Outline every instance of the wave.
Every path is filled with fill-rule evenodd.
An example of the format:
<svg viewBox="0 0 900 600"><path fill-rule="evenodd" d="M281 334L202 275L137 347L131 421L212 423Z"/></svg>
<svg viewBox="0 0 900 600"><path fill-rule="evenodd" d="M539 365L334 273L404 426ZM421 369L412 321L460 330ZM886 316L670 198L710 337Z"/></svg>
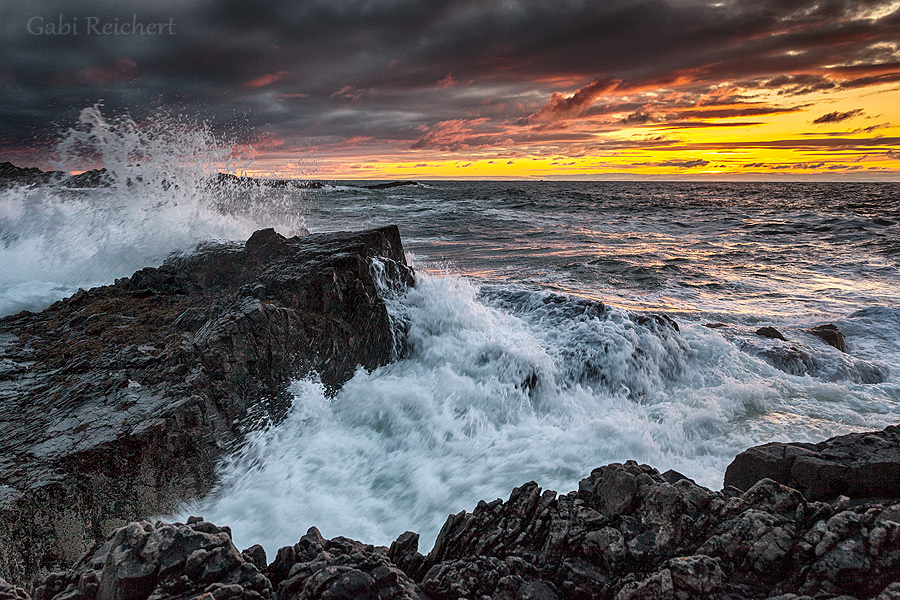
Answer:
<svg viewBox="0 0 900 600"><path fill-rule="evenodd" d="M91 167L103 167L105 186L88 189L68 189L66 179L44 186L13 186L0 191L0 294L0 316L27 309L38 310L80 288L106 284L146 266L158 264L171 252L188 251L204 240L246 240L255 229L274 226L288 236L303 229L303 215L296 210L298 190L268 188L216 180L219 169L234 167L242 152L235 143L216 137L206 125L159 115L153 122L137 124L126 115L106 119L97 105L82 111L77 125L65 133L57 148L59 167L67 171Z"/></svg>
<svg viewBox="0 0 900 600"><path fill-rule="evenodd" d="M510 487L530 478L554 489L573 489L582 473L607 462L636 459L664 470L671 467L710 487L719 487L726 466L744 447L773 440L810 440L891 423L900 399L895 383L866 386L788 375L701 325L677 324L663 316L625 311L582 298L501 285L479 286L461 276L431 276L419 270L416 286L388 304L396 325L406 331L407 349L401 360L370 372L361 370L331 398L315 378L293 382L293 409L285 422L257 434L220 468L221 485L208 499L186 508L183 514L203 514L208 520L230 522L237 544L265 543L269 552L293 542L312 524L327 536L344 535L385 545L409 527L421 533L426 550L448 514L509 492Z"/></svg>

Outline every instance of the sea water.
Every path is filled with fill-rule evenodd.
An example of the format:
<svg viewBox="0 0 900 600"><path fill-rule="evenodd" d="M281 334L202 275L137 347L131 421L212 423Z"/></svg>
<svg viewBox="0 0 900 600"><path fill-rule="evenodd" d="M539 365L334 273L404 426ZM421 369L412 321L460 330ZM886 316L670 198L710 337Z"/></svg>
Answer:
<svg viewBox="0 0 900 600"><path fill-rule="evenodd" d="M40 309L82 287L104 284L210 239L244 240L257 228L272 226L286 235L398 224L417 282L408 292L386 298L394 324L407 335L408 350L399 360L370 372L361 369L332 397L314 377L292 382L293 407L285 421L254 434L219 466L220 484L209 496L184 507L177 519L192 513L231 527L239 548L261 542L270 553L297 540L313 524L327 537L342 535L386 545L405 530L418 531L427 552L448 515L498 497L529 480L566 493L596 466L630 459L681 472L704 485L719 489L726 466L745 447L775 440L818 441L834 435L897 424L900 407L900 183L430 182L373 191L360 182L333 182L319 189L238 187L211 183L229 151L205 127L170 124L149 132L122 119L106 121L95 106L64 139L63 154L85 154L109 169L109 185L95 189L67 189L64 181L51 186L13 187L0 191L0 314ZM763 324L776 327L819 366L813 373L793 374L764 355L773 343L751 333ZM809 326L834 322L846 335L850 351L844 354L805 332ZM664 321L646 315L667 315L680 331Z"/></svg>

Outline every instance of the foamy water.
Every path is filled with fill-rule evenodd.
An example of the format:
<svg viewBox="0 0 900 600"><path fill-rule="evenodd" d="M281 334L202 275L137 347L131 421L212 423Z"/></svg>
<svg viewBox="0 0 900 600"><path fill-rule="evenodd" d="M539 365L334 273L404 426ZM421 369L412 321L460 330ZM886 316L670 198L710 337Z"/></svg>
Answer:
<svg viewBox="0 0 900 600"><path fill-rule="evenodd" d="M231 527L240 548L261 542L271 554L315 525L328 537L342 535L386 545L407 529L419 532L426 551L448 515L508 493L527 480L566 492L595 467L627 458L678 471L717 489L727 465L745 447L774 440L817 441L837 434L895 424L900 420L900 199L897 184L751 184L435 182L428 185L369 191L349 182L316 190L212 186L208 179L234 151L200 125L168 122L157 132L88 110L63 144L64 154L108 162L112 185L96 190L69 190L59 186L0 190L0 314L43 307L81 287L108 283L208 239L244 240L255 228L272 226L288 236L305 224L315 232L397 224L417 269L417 286L387 303L396 322L408 326L409 352L391 365L357 374L332 398L314 378L293 382L294 407L284 422L252 435L242 450L221 464L219 489L173 516L183 518L192 513ZM816 361L816 373L798 376L776 368L763 355L772 343L751 334L759 325L774 325ZM843 354L804 332L809 325L834 321L846 335L851 352ZM681 333L640 318L660 312L675 318ZM731 323L727 329L707 329L709 320Z"/></svg>
<svg viewBox="0 0 900 600"><path fill-rule="evenodd" d="M897 421L898 387L896 380L874 386L790 376L740 350L714 331L695 323L682 328L683 336L662 336L635 324L625 312L613 308L600 318L569 304L544 303L546 292L520 299L518 316L495 306L468 279L422 275L402 303L410 325L411 352L407 358L369 373L361 371L331 399L314 379L294 382L294 408L285 422L257 435L222 467L222 486L213 497L187 508L181 516L201 513L209 520L231 524L237 544L261 543L271 552L292 543L310 526L317 525L326 536L344 535L385 545L410 528L422 534L422 548L428 550L447 515L474 507L479 500L506 496L513 487L531 479L553 489L568 491L596 466L632 458L664 469L673 468L712 488L720 488L724 469L737 453L751 445L775 439L811 441L854 430L882 427ZM829 348L821 352L838 361L837 351ZM535 372L536 386L522 385ZM896 311L885 331L898 324Z"/></svg>
<svg viewBox="0 0 900 600"><path fill-rule="evenodd" d="M67 171L101 166L107 168L107 186L94 189L70 189L64 180L53 185L0 189L0 316L24 310L39 310L79 289L106 284L146 266L157 266L171 253L190 251L201 241L246 239L254 230L276 223L288 236L303 226L303 215L282 210L287 192L210 183L220 169L231 167L238 156L232 145L215 137L205 125L160 117L155 123L138 125L126 117L105 119L97 106L83 110L78 124L64 134L56 151L60 168Z"/></svg>

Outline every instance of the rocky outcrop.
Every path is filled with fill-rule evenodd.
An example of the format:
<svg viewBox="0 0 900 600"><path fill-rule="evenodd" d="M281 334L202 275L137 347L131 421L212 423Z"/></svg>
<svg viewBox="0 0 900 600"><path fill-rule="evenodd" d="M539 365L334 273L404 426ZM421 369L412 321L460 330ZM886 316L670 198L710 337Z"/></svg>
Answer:
<svg viewBox="0 0 900 600"><path fill-rule="evenodd" d="M857 433L836 437L817 444L787 443L771 443L749 449L738 455L725 473L725 485L745 490L765 477L797 489L811 500L830 500L842 495L852 498L876 498L900 500L900 426L891 426L880 432Z"/></svg>
<svg viewBox="0 0 900 600"><path fill-rule="evenodd" d="M285 388L291 379L315 371L331 390L350 378L359 364L370 370L391 360L397 347L382 293L412 283L396 226L363 232L311 235L287 239L270 230L257 231L245 244L211 244L107 286L80 292L38 314L26 312L0 320L0 575L27 583L40 569L74 562L89 546L115 528L134 519L171 510L179 502L202 494L212 487L216 461L237 444L248 429L283 418L291 403Z"/></svg>
<svg viewBox="0 0 900 600"><path fill-rule="evenodd" d="M188 524L174 524L134 522L117 530L101 545L86 555L69 571L51 574L35 591L34 600L66 599L73 600L125 600L204 597L214 600L268 600L274 597L270 581L254 563L238 552L231 541L230 531L198 519L191 519Z"/></svg>
<svg viewBox="0 0 900 600"><path fill-rule="evenodd" d="M826 343L843 352L848 352L845 336L835 324L828 323L808 328L807 332L821 339Z"/></svg>
<svg viewBox="0 0 900 600"><path fill-rule="evenodd" d="M472 511L450 516L428 556L418 553L418 536L407 531L389 548L375 547L344 538L324 539L314 527L294 545L282 548L269 566L260 547L240 552L231 543L228 530L192 517L187 525L132 523L120 529L68 571L51 575L35 592L35 600L173 600L179 598L310 600L565 600L682 600L702 598L716 600L895 599L900 584L900 504L873 503L852 505L845 496L830 503L809 501L798 491L765 478L743 493L733 487L715 493L672 471L664 476L649 466L630 462L601 467L582 480L577 491L560 496L531 482L514 490L507 501L482 502Z"/></svg>
<svg viewBox="0 0 900 600"><path fill-rule="evenodd" d="M76 175L70 175L60 171L43 171L35 167L28 168L18 167L8 162L2 162L0 166L0 188L17 185L22 186L44 185L61 183L69 188L79 188L96 187L108 185L109 179L106 169L96 169L85 171Z"/></svg>
<svg viewBox="0 0 900 600"><path fill-rule="evenodd" d="M757 336L786 341L786 339L780 331L773 327L769 326L765 326L758 329L754 332Z"/></svg>
<svg viewBox="0 0 900 600"><path fill-rule="evenodd" d="M2 162L0 165L0 187L6 187L14 185L41 185L60 180L65 175L60 171L52 171L46 172L34 167L29 168L16 166L9 162Z"/></svg>

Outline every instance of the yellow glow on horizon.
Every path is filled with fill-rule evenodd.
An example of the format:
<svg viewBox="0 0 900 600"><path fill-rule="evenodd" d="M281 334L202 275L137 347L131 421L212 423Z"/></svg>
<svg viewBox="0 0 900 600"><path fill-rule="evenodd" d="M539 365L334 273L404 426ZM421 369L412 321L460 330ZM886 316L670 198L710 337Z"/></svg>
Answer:
<svg viewBox="0 0 900 600"><path fill-rule="evenodd" d="M797 111L753 116L735 116L686 119L686 126L658 123L591 130L595 125L587 119L569 124L569 130L586 132L585 139L597 139L597 151L569 152L561 142L520 146L481 147L453 152L427 149L394 148L377 152L365 145L346 149L335 155L318 155L315 173L298 173L272 166L278 176L329 179L554 179L651 177L674 178L726 178L750 176L849 176L900 180L900 88L895 84L860 89L821 92L785 99L768 90L753 92L759 106L795 106ZM831 112L854 114L849 118L831 123L814 124L813 120ZM702 120L705 126L689 126ZM658 143L647 141L659 136Z"/></svg>

